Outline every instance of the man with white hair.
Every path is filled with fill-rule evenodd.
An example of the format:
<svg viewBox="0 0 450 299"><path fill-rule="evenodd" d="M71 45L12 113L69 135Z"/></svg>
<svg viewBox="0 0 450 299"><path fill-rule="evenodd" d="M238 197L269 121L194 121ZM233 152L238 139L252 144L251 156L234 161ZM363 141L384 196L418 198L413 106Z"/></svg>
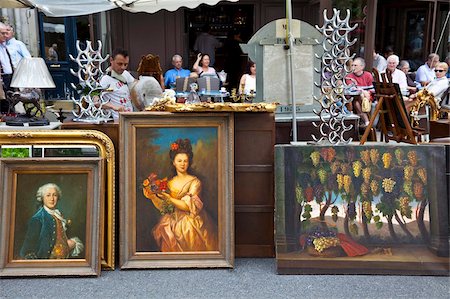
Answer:
<svg viewBox="0 0 450 299"><path fill-rule="evenodd" d="M408 89L406 74L397 68L399 64L399 58L397 55L393 54L394 55L390 55L387 59L388 64L387 67L386 72L390 72L392 77L392 83L396 83L399 84L400 89L403 95L407 95Z"/></svg>
<svg viewBox="0 0 450 299"><path fill-rule="evenodd" d="M434 53L429 54L429 55L426 63L418 68L416 74L416 81L420 83L422 88L429 84L432 80L436 78L434 70L435 66L439 61L440 58L438 54Z"/></svg>
<svg viewBox="0 0 450 299"><path fill-rule="evenodd" d="M185 77L189 77L190 75L190 71L186 69L183 69L182 66L183 61L181 56L177 54L175 54L172 58L172 64L174 68L167 71L164 76L164 84L166 88L170 86L172 89L175 85L177 77L178 78Z"/></svg>
<svg viewBox="0 0 450 299"><path fill-rule="evenodd" d="M8 34L6 40L6 46L9 52L13 66L14 69L16 69L19 63L22 58L28 58L32 57L26 46L23 42L16 39L15 40L14 33L14 29L11 25L7 25L7 30Z"/></svg>
<svg viewBox="0 0 450 299"><path fill-rule="evenodd" d="M8 50L5 44L9 33L8 28L4 23L0 22L0 60L1 80L1 84L3 84L3 88L5 93L10 89L10 84L12 79L13 71L13 66L11 58ZM9 108L9 103L5 100L0 100L0 112L8 112Z"/></svg>

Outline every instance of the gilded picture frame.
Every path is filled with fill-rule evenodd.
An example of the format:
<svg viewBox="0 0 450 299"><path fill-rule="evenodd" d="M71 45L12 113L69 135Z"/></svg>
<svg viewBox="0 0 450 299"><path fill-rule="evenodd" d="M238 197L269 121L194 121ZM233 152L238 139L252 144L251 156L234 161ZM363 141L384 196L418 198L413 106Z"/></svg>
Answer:
<svg viewBox="0 0 450 299"><path fill-rule="evenodd" d="M121 201L120 206L120 265L121 269L136 268L232 268L234 263L233 160L233 116L229 113L178 113L157 112L153 113L122 113L120 120Z"/></svg>
<svg viewBox="0 0 450 299"><path fill-rule="evenodd" d="M0 187L2 194L0 198L1 211L0 216L0 276L98 276L100 272L100 258L104 203L103 158L84 158L82 162L77 158L49 158L44 161L39 158L0 158L0 172L2 176Z"/></svg>
<svg viewBox="0 0 450 299"><path fill-rule="evenodd" d="M95 146L98 150L98 156L104 160L103 166L104 170L105 189L104 204L104 214L102 226L103 229L100 243L101 251L100 256L102 268L108 270L113 270L115 267L115 195L116 191L115 180L115 151L113 143L107 135L101 132L93 130L55 130L49 131L43 130L41 131L0 131L0 146L7 145L21 145L37 147L38 146L44 147L49 146L64 148L68 146L74 147L79 146ZM80 162L85 158L80 157ZM42 158L44 162L48 158Z"/></svg>

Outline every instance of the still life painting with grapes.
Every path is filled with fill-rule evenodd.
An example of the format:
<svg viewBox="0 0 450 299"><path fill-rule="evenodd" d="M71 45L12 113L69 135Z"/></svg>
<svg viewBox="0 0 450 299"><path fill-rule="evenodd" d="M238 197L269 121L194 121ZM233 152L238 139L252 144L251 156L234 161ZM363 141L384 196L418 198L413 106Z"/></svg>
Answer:
<svg viewBox="0 0 450 299"><path fill-rule="evenodd" d="M391 146L276 146L276 240L278 269L280 273L379 273L449 275L448 245L448 216L447 189L445 178L445 153L443 147Z"/></svg>

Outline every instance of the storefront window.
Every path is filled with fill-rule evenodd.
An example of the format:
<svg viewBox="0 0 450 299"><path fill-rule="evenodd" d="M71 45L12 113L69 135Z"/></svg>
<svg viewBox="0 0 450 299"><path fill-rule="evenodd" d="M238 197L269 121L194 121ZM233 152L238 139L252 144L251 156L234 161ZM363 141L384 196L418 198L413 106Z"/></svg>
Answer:
<svg viewBox="0 0 450 299"><path fill-rule="evenodd" d="M346 16L346 10L349 9L350 11L350 25L352 26L356 24L358 25L354 31L350 35L350 40L357 39L355 45L351 48L351 52L356 54L355 58L356 57L364 57L365 36L366 22L366 8L367 0L333 0L333 7L341 11L341 19Z"/></svg>
<svg viewBox="0 0 450 299"><path fill-rule="evenodd" d="M426 16L424 10L412 10L406 12L406 24L407 22L404 49L405 57L410 61L410 65L414 70L423 63L422 58L425 55L424 50L425 20Z"/></svg>
<svg viewBox="0 0 450 299"><path fill-rule="evenodd" d="M45 47L45 55L46 60L51 62L54 61L65 61L67 56L66 49L66 45L65 38L66 28L64 18L51 18L44 16L43 19L43 27Z"/></svg>

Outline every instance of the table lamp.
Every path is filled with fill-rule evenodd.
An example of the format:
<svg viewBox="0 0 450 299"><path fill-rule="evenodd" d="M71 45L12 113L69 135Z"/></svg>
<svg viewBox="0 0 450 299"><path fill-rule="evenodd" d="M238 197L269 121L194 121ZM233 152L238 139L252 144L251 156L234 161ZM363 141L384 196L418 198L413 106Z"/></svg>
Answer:
<svg viewBox="0 0 450 299"><path fill-rule="evenodd" d="M49 121L44 117L44 113L41 109L40 101L41 95L37 89L44 88L56 88L55 84L49 72L46 64L43 58L24 58L19 62L18 66L13 75L10 86L14 88L22 88L26 90L16 92L8 91L7 96L11 110L19 101L25 104L30 103L35 107L25 108L26 114L13 117L8 117L6 120L6 125L17 126L25 126L26 122L30 126L40 126L49 125ZM42 112L40 116L36 116L38 112ZM34 112L32 110L36 108Z"/></svg>

